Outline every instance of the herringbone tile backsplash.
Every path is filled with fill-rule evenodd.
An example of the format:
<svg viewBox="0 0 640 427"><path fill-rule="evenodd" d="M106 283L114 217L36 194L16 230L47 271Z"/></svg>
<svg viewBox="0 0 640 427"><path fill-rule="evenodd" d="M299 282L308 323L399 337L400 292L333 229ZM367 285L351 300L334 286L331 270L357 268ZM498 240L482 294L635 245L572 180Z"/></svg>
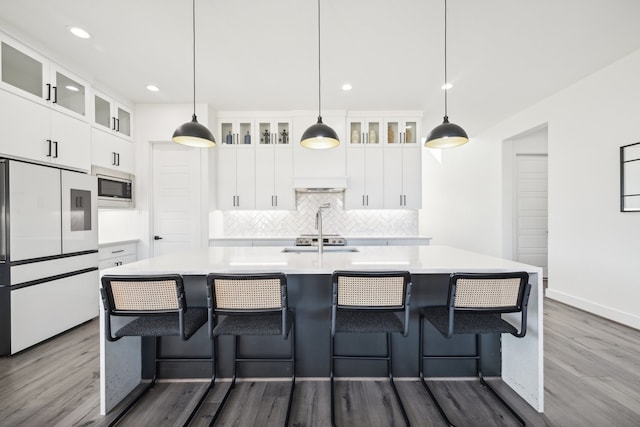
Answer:
<svg viewBox="0 0 640 427"><path fill-rule="evenodd" d="M270 237L295 236L301 234L312 234L317 232L315 226L315 216L318 208L321 204L330 203L331 207L323 211L323 233L328 234L338 234L348 236L373 236L377 235L396 236L413 236L418 234L418 210L344 210L344 193L297 193L297 211L224 211L222 217L223 223L222 227L224 237Z"/></svg>

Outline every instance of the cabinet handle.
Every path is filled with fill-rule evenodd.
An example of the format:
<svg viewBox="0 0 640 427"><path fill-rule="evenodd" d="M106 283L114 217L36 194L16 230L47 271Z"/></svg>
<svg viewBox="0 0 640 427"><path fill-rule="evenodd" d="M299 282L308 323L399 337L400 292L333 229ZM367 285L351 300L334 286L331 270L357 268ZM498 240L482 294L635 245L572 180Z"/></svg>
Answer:
<svg viewBox="0 0 640 427"><path fill-rule="evenodd" d="M46 84L47 88L47 96L46 101L50 101L51 99L51 84L48 83Z"/></svg>
<svg viewBox="0 0 640 427"><path fill-rule="evenodd" d="M120 155L121 154L117 153L117 165L115 166L120 166Z"/></svg>
<svg viewBox="0 0 640 427"><path fill-rule="evenodd" d="M240 200L239 195L235 197L237 197L237 207L240 207Z"/></svg>
<svg viewBox="0 0 640 427"><path fill-rule="evenodd" d="M116 128L116 118L114 117L112 117L112 130L114 130L115 132Z"/></svg>
<svg viewBox="0 0 640 427"><path fill-rule="evenodd" d="M126 251L123 249L119 249L121 250L116 250L110 252L113 254L120 253Z"/></svg>
<svg viewBox="0 0 640 427"><path fill-rule="evenodd" d="M277 208L278 204L278 197L279 196L275 195L275 205Z"/></svg>
<svg viewBox="0 0 640 427"><path fill-rule="evenodd" d="M116 124L116 129L114 129L118 132L120 131L119 124L119 118L115 120Z"/></svg>
<svg viewBox="0 0 640 427"><path fill-rule="evenodd" d="M57 103L57 86L52 86L54 95L53 99L53 103Z"/></svg>
<svg viewBox="0 0 640 427"><path fill-rule="evenodd" d="M369 206L368 199L368 195L366 195L366 206Z"/></svg>
<svg viewBox="0 0 640 427"><path fill-rule="evenodd" d="M58 158L58 141L53 141L54 149L54 153L53 158Z"/></svg>
<svg viewBox="0 0 640 427"><path fill-rule="evenodd" d="M52 157L52 140L50 139L45 140L48 142L48 155L47 153L46 157Z"/></svg>
<svg viewBox="0 0 640 427"><path fill-rule="evenodd" d="M400 206L402 206L403 200L403 196L401 193L400 198Z"/></svg>
<svg viewBox="0 0 640 427"><path fill-rule="evenodd" d="M406 195L403 195L403 206L406 206Z"/></svg>
<svg viewBox="0 0 640 427"><path fill-rule="evenodd" d="M271 204L273 208L274 205L274 197L272 194L271 199Z"/></svg>
<svg viewBox="0 0 640 427"><path fill-rule="evenodd" d="M116 152L112 152L112 165L114 165L115 167L116 163Z"/></svg>
<svg viewBox="0 0 640 427"><path fill-rule="evenodd" d="M362 198L362 205L365 206L365 196L363 193Z"/></svg>

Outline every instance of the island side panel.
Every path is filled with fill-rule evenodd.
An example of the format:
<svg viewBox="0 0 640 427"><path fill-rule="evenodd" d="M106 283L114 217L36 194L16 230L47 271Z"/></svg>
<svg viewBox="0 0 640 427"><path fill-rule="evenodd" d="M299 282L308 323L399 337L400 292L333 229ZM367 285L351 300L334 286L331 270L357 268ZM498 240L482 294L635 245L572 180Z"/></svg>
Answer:
<svg viewBox="0 0 640 427"><path fill-rule="evenodd" d="M532 286L528 307L527 333L524 338L517 338L504 333L502 345L502 376L504 381L540 413L544 412L544 380L543 329L543 291L542 276L541 272L530 274L530 282ZM516 323L520 319L514 319Z"/></svg>

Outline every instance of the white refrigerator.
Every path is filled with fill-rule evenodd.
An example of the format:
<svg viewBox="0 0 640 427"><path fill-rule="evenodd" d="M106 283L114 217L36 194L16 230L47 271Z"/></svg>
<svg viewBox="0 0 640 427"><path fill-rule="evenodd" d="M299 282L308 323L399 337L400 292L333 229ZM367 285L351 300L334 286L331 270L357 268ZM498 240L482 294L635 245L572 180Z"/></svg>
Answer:
<svg viewBox="0 0 640 427"><path fill-rule="evenodd" d="M0 355L14 354L97 316L98 312L97 184L95 177L87 174L13 160L0 159Z"/></svg>

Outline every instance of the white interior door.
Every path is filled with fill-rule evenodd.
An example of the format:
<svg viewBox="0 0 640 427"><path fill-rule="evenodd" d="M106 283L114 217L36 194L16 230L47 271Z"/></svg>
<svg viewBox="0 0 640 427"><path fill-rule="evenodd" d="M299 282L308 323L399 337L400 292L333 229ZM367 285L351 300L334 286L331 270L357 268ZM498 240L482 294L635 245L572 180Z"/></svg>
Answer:
<svg viewBox="0 0 640 427"><path fill-rule="evenodd" d="M517 154L516 159L516 230L515 237L516 261L538 266L543 268L543 276L547 278L548 254L548 211L547 162L547 155Z"/></svg>
<svg viewBox="0 0 640 427"><path fill-rule="evenodd" d="M201 192L200 154L199 149L172 143L158 143L153 145L153 179L152 183L153 193L153 252L154 256L186 251L199 248L201 240L201 213L202 209Z"/></svg>

